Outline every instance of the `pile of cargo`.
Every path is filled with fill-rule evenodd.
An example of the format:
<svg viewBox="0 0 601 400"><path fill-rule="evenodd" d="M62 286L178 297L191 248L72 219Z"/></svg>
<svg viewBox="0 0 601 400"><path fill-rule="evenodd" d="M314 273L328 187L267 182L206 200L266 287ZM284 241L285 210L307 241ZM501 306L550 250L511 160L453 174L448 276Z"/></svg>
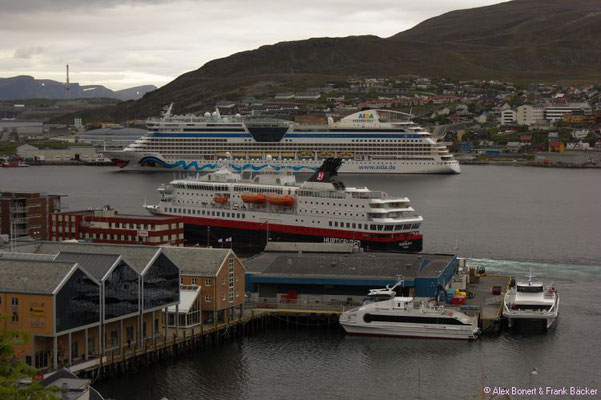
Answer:
<svg viewBox="0 0 601 400"><path fill-rule="evenodd" d="M467 292L459 289L451 288L447 291L447 301L449 304L458 305L464 305L466 304Z"/></svg>

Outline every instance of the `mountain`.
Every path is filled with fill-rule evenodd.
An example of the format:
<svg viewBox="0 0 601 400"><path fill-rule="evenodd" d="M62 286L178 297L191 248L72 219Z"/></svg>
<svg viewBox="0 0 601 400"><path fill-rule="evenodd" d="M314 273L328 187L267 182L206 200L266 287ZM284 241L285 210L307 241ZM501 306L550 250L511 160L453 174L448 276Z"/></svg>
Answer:
<svg viewBox="0 0 601 400"><path fill-rule="evenodd" d="M211 107L218 100L251 95L269 94L276 91L293 90L350 77L394 77L412 75L461 79L497 79L517 81L598 81L601 53L601 0L514 0L490 6L450 12L427 20L408 30L387 38L372 36L357 36L342 38L320 38L280 43L234 54L228 57L211 61L200 68L182 75L170 83L134 102L127 102L102 110L102 118L120 119L156 115L164 105L174 102L176 112L201 111Z"/></svg>
<svg viewBox="0 0 601 400"><path fill-rule="evenodd" d="M114 92L116 98L126 101L127 100L137 100L143 97L147 93L153 91L157 89L157 87L153 85L141 85L143 86L138 86L130 88L119 90Z"/></svg>
<svg viewBox="0 0 601 400"><path fill-rule="evenodd" d="M65 87L63 83L51 80L38 80L33 77L24 75L8 78L0 78L0 99L27 99L38 98L61 99L65 99ZM77 83L70 83L71 98L116 98L122 100L136 100L141 98L146 93L157 89L155 86L151 85L140 86L121 90L115 92L101 85L80 85Z"/></svg>

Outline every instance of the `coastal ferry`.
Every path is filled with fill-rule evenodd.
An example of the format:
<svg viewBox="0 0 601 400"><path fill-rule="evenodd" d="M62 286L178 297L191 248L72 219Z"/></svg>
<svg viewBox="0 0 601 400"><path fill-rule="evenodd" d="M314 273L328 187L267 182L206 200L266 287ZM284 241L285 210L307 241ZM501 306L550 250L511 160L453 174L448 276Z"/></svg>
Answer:
<svg viewBox="0 0 601 400"><path fill-rule="evenodd" d="M340 323L348 334L355 335L389 336L402 337L452 339L476 339L480 332L477 318L469 316L457 310L448 310L442 305L434 304L434 300L398 296L395 290L398 284L391 288L372 289L360 307L344 311L340 317Z"/></svg>
<svg viewBox="0 0 601 400"><path fill-rule="evenodd" d="M286 121L244 117L237 115L223 116L217 111L202 116L190 115L171 115L172 104L160 117L147 120L149 132L122 150L118 151L103 151L103 155L119 167L139 169L161 168L190 171L216 171L224 160L235 171L259 171L266 168L296 172L310 173L318 169L323 160L329 157L343 158L345 162L341 168L340 173L395 174L422 173L460 173L459 163L448 150L421 127L407 119L409 115L396 111L372 109L351 114L338 121L329 116L327 125L301 125Z"/></svg>
<svg viewBox="0 0 601 400"><path fill-rule="evenodd" d="M242 174L224 167L213 173L173 180L170 184L159 187L161 198L158 204L144 206L152 214L168 216L182 216L184 221L184 234L188 245L227 246L242 252L262 251L268 241L302 242L349 243L366 250L380 251L421 252L423 238L419 230L423 218L415 213L408 198L390 196L383 192L347 187L337 177L337 172L342 163L341 159L327 158L306 182L297 186L295 177L292 173L267 169L255 176L243 178Z"/></svg>

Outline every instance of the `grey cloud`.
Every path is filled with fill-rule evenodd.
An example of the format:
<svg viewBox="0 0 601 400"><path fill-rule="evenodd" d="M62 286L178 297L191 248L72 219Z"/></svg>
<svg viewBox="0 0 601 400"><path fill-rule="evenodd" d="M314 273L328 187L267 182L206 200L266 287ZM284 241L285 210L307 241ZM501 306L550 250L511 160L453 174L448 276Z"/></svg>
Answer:
<svg viewBox="0 0 601 400"><path fill-rule="evenodd" d="M49 0L0 0L0 13L5 14L25 13L38 12L57 12L68 11L87 10L112 7L118 5L141 5L166 3L170 0Z"/></svg>
<svg viewBox="0 0 601 400"><path fill-rule="evenodd" d="M19 48L15 50L13 56L14 58L29 59L36 55L40 54L44 51L43 47L37 46L33 47L31 47Z"/></svg>

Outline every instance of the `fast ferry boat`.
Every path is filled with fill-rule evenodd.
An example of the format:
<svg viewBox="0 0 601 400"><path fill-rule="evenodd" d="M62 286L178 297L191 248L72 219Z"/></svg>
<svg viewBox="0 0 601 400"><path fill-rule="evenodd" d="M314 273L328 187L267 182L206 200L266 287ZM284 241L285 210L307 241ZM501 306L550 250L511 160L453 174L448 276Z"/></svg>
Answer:
<svg viewBox="0 0 601 400"><path fill-rule="evenodd" d="M405 297L397 296L396 289L398 284L391 288L377 289L371 290L361 306L347 311L341 314L339 322L348 334L361 335L390 336L451 339L476 339L480 332L477 319L458 311L445 309L444 306L434 304L434 300L426 299L419 301L411 297Z"/></svg>
<svg viewBox="0 0 601 400"><path fill-rule="evenodd" d="M543 321L546 328L550 328L557 319L559 310L559 295L557 290L551 285L545 288L544 284L534 278L531 270L527 281L518 281L514 287L507 291L504 300L503 314L508 320L509 327L512 327L517 320Z"/></svg>
<svg viewBox="0 0 601 400"><path fill-rule="evenodd" d="M390 196L383 192L372 191L367 188L349 188L337 179L337 171L342 163L341 159L327 158L316 172L304 183L297 185L293 174L280 171L267 170L251 178L243 179L242 174L233 172L225 166L214 173L174 180L168 185L159 187L161 198L158 204L145 206L149 212L159 215L182 216L184 220L184 231L187 243L195 245L230 245L238 251L261 251L268 241L350 243L367 250L384 251L418 252L422 250L422 236L419 231L423 218L415 213L408 198Z"/></svg>
<svg viewBox="0 0 601 400"><path fill-rule="evenodd" d="M104 156L121 168L133 168L138 169L163 168L191 171L213 171L219 168L221 161L227 161L229 167L239 172L247 170L258 171L270 167L276 170L311 173L316 170L326 157L339 157L345 160L340 173L398 174L409 173L460 173L460 166L448 149L434 139L432 135L416 124L407 120L408 114L385 110L368 110L355 113L336 121L329 117L327 125L299 125L287 121L244 118L239 115L223 116L217 111L203 115L171 115L172 104L160 118L152 118L147 121L149 133L120 151L103 151Z"/></svg>

